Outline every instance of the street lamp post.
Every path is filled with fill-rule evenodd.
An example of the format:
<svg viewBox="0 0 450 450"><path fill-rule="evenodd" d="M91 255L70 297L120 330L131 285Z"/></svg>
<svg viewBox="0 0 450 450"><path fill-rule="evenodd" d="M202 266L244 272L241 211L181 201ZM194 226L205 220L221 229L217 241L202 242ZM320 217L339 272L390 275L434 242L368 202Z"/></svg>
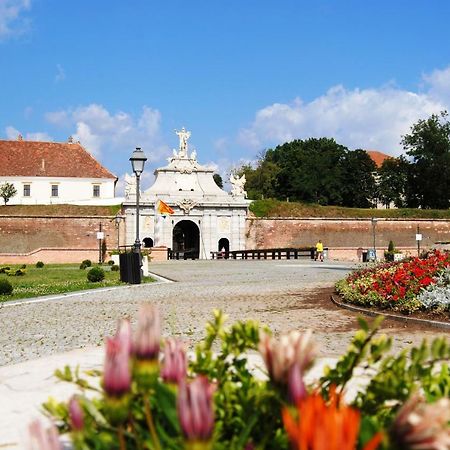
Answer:
<svg viewBox="0 0 450 450"><path fill-rule="evenodd" d="M373 240L374 257L374 261L378 260L377 259L376 248L376 230L377 218L373 217L372 216L371 222L372 222Z"/></svg>
<svg viewBox="0 0 450 450"><path fill-rule="evenodd" d="M144 166L147 159L144 153L141 148L137 147L130 158L132 169L136 177L136 239L134 245L134 252L139 253L140 255L140 251L141 245L139 235L139 215L140 185L140 177L144 169Z"/></svg>
<svg viewBox="0 0 450 450"><path fill-rule="evenodd" d="M120 223L122 219L123 218L119 215L119 211L114 218L115 225L117 229L117 250L120 251Z"/></svg>

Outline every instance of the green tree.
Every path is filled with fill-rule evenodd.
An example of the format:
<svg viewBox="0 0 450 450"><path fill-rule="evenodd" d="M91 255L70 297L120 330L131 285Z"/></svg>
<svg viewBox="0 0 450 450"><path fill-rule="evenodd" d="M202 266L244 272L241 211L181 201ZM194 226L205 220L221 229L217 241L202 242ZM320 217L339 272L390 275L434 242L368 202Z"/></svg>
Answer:
<svg viewBox="0 0 450 450"><path fill-rule="evenodd" d="M237 173L240 177L244 173L246 177L246 183L245 188L250 199L274 198L278 198L277 183L277 178L280 168L274 163L265 159L265 154L261 154L255 169L249 164L241 166L237 171Z"/></svg>
<svg viewBox="0 0 450 450"><path fill-rule="evenodd" d="M277 178L277 198L282 199L287 198L326 205L342 205L343 181L342 161L347 150L344 146L337 144L334 139L324 138L312 138L307 140L295 140L277 147L273 150L268 150L266 154L266 160L275 164L280 168Z"/></svg>
<svg viewBox="0 0 450 450"><path fill-rule="evenodd" d="M409 176L411 165L403 155L398 158L388 158L384 160L378 171L378 197L382 204L388 207L393 203L398 208L406 207L409 190L408 185Z"/></svg>
<svg viewBox="0 0 450 450"><path fill-rule="evenodd" d="M6 182L0 186L0 197L2 197L4 201L4 205L8 204L7 203L10 199L11 198L17 194L17 191L13 184L11 183Z"/></svg>
<svg viewBox="0 0 450 450"><path fill-rule="evenodd" d="M216 173L214 173L213 176L213 178L218 187L222 189L223 187L223 180L220 174Z"/></svg>
<svg viewBox="0 0 450 450"><path fill-rule="evenodd" d="M411 133L403 137L402 144L408 156L412 158L413 166L409 186L409 202L411 207L413 202L422 208L447 209L450 205L450 125L447 112L443 111L439 114L434 114L426 120L420 120L412 126Z"/></svg>
<svg viewBox="0 0 450 450"><path fill-rule="evenodd" d="M376 172L376 164L365 150L358 149L353 151L347 151L342 161L343 182L342 193L342 205L350 207L367 208L373 206L373 202L376 197L376 182L374 176Z"/></svg>

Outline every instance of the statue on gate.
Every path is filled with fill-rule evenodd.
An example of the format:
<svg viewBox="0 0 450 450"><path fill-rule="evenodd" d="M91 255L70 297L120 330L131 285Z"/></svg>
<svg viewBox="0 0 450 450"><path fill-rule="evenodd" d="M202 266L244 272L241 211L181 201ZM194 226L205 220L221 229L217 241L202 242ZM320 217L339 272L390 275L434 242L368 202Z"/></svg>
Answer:
<svg viewBox="0 0 450 450"><path fill-rule="evenodd" d="M247 193L244 189L245 184L246 182L246 178L244 173L241 177L234 176L234 174L230 174L230 182L232 185L231 195L234 197L244 196L246 199L247 197Z"/></svg>

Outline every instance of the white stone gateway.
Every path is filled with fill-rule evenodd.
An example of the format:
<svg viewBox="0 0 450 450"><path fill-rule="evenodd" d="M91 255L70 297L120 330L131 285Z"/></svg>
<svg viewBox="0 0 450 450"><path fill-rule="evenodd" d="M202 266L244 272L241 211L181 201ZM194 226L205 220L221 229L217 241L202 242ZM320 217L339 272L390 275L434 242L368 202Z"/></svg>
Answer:
<svg viewBox="0 0 450 450"><path fill-rule="evenodd" d="M245 184L245 176L238 178L231 176L232 192L228 193L217 186L213 178L214 169L198 164L196 150L189 155L188 140L192 133L183 128L175 133L179 136L179 146L178 151L174 149L172 156L168 158L168 165L155 170L155 183L143 193L140 202L140 239L144 247L165 246L179 253L179 257L207 259L211 258L211 252L239 250L245 249L245 221L250 201L246 199ZM135 216L136 212L135 191L129 193L124 204L126 219L126 241L130 246L135 240ZM171 215L167 210L166 204L174 211ZM132 185L132 180L127 181Z"/></svg>

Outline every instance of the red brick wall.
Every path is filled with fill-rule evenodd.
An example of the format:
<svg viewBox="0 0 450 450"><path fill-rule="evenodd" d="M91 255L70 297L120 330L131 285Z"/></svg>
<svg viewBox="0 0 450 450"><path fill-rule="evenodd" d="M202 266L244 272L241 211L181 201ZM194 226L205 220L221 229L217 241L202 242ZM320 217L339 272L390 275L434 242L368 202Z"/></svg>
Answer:
<svg viewBox="0 0 450 450"><path fill-rule="evenodd" d="M358 247L369 248L373 247L373 233L371 219L290 219L280 218L266 219L248 218L246 223L247 233L246 249L257 248L298 247L313 246L319 239L337 255L341 259L346 255L350 255L353 260ZM414 220L392 219L378 219L376 226L376 247L380 250L386 249L391 239L397 248L408 250L413 253L417 247L415 237L418 224L423 238L421 248L428 248L438 241L450 241L450 220ZM329 253L333 257L333 252Z"/></svg>
<svg viewBox="0 0 450 450"><path fill-rule="evenodd" d="M46 262L70 262L66 259L77 261L80 259L78 254L81 249L88 254L98 254L98 246L97 233L100 223L105 234L107 249L115 249L117 245L117 230L114 225L113 217L100 216L82 217L46 217L0 216L0 261L11 262L11 254L29 254L34 252L38 249L50 249L45 256L42 252L40 257L36 255L37 259ZM58 255L58 251L53 249L60 249L61 254L67 249L71 249L72 253L66 251L67 255ZM124 236L123 226L122 222L120 231ZM44 256L51 258L51 261L45 261Z"/></svg>

